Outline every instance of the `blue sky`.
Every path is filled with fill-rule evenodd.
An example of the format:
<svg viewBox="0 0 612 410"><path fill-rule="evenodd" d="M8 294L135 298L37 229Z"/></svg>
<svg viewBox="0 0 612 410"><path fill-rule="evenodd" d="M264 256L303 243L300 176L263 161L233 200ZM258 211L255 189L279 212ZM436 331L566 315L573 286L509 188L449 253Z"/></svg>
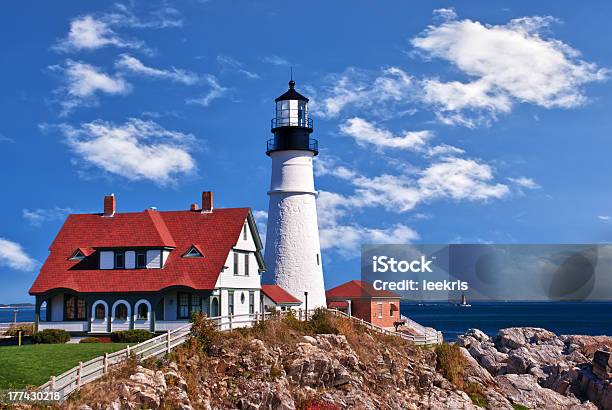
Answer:
<svg viewBox="0 0 612 410"><path fill-rule="evenodd" d="M205 190L214 190L216 206L250 206L264 227L271 162L265 153L274 98L286 90L291 64L299 91L311 98L311 111L321 151L315 165L325 278L328 287L359 276L359 244L377 242L400 243L492 242L499 243L575 243L608 242L612 239L612 196L608 187L612 169L610 55L607 45L612 29L608 22L612 5L602 1L580 6L573 2L490 1L456 2L310 2L306 7L279 1L228 1L178 2L13 2L2 7L1 24L0 167L3 176L0 206L0 302L22 302L67 212L100 212L103 195L115 192L119 211L138 211L154 205L162 210L185 209Z"/></svg>

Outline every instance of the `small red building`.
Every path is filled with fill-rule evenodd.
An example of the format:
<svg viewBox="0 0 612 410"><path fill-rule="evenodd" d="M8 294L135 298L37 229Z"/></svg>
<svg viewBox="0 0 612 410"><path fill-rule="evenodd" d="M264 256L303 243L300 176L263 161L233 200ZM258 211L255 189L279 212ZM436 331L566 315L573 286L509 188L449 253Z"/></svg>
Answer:
<svg viewBox="0 0 612 410"><path fill-rule="evenodd" d="M376 290L370 283L354 280L326 291L327 306L331 309L337 309L353 316L360 318L373 324L384 328L393 329L394 323L400 321L400 296L392 292L384 290Z"/></svg>

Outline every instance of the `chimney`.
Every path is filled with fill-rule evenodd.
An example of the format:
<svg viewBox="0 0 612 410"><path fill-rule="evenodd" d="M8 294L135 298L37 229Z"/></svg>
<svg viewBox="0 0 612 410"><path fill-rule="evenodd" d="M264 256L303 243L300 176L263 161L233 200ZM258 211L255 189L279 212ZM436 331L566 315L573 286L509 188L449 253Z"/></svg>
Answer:
<svg viewBox="0 0 612 410"><path fill-rule="evenodd" d="M205 213L209 213L213 211L213 192L209 191L206 191L202 192L202 212Z"/></svg>
<svg viewBox="0 0 612 410"><path fill-rule="evenodd" d="M193 211L198 211L199 209L199 208L198 204L192 203L190 207L190 210Z"/></svg>
<svg viewBox="0 0 612 410"><path fill-rule="evenodd" d="M104 198L104 215L102 215L106 217L110 217L114 216L116 209L116 200L114 194L109 194L111 195L106 195Z"/></svg>

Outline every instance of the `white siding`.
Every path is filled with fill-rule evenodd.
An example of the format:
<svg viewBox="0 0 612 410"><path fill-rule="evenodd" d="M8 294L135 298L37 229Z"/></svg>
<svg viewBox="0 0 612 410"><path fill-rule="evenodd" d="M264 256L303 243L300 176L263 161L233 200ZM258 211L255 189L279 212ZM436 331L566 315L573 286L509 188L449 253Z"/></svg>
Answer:
<svg viewBox="0 0 612 410"><path fill-rule="evenodd" d="M234 275L234 252L230 252L226 260L225 264L228 268L222 271L217 279L216 288L246 288L259 289L261 285L261 277L258 271L258 266L254 253L239 253L239 275ZM249 257L249 275L244 275L244 258Z"/></svg>
<svg viewBox="0 0 612 410"><path fill-rule="evenodd" d="M126 251L125 254L125 268L128 269L134 269L135 267L135 251Z"/></svg>
<svg viewBox="0 0 612 410"><path fill-rule="evenodd" d="M63 294L58 294L52 298L51 305L51 321L62 321L63 319L63 308L64 303Z"/></svg>
<svg viewBox="0 0 612 410"><path fill-rule="evenodd" d="M114 252L110 251L101 251L100 254L100 269L113 269L114 267Z"/></svg>
<svg viewBox="0 0 612 410"><path fill-rule="evenodd" d="M253 233L250 228L248 224L245 219L245 223L247 232L247 239L245 239L243 234L244 230L244 226L240 233L239 237L235 246L236 249L241 250L254 252L256 249L255 241L254 240Z"/></svg>
<svg viewBox="0 0 612 410"><path fill-rule="evenodd" d="M160 264L161 252L160 250L147 250L146 256L147 258L147 268L150 269L160 268Z"/></svg>
<svg viewBox="0 0 612 410"><path fill-rule="evenodd" d="M169 257L170 253L170 251L168 250L163 250L162 253L162 267L165 266L166 263Z"/></svg>

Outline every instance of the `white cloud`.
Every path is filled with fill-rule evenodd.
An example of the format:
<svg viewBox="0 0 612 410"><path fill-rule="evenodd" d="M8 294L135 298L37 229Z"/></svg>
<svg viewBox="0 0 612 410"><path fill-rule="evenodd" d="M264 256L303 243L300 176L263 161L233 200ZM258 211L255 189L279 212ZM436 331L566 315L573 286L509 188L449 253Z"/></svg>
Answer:
<svg viewBox="0 0 612 410"><path fill-rule="evenodd" d="M137 40L130 40L122 38L110 28L108 22L90 15L86 15L75 18L71 21L68 36L57 43L54 49L63 52L67 52L85 50L93 50L109 46L114 46L120 48L143 49L144 43Z"/></svg>
<svg viewBox="0 0 612 410"><path fill-rule="evenodd" d="M531 178L525 177L521 177L515 178L510 177L508 179L519 187L521 188L532 189L538 189L542 187Z"/></svg>
<svg viewBox="0 0 612 410"><path fill-rule="evenodd" d="M234 71L239 73L250 79L257 79L261 77L257 73L249 71L244 68L243 64L235 59L228 56L219 55L217 57L217 61L224 69Z"/></svg>
<svg viewBox="0 0 612 410"><path fill-rule="evenodd" d="M433 12L434 16L435 16L443 20L451 20L457 18L457 15L454 9L455 8L449 7L451 8L445 8L435 9Z"/></svg>
<svg viewBox="0 0 612 410"><path fill-rule="evenodd" d="M102 93L113 95L128 94L131 90L131 85L120 76L112 76L102 72L100 68L79 61L67 60L64 66L54 66L48 67L53 71L61 73L64 86L55 91L60 97L60 103L63 109L61 115L66 115L74 108L78 106L88 106L98 104L97 94Z"/></svg>
<svg viewBox="0 0 612 410"><path fill-rule="evenodd" d="M177 9L167 6L151 9L143 19L135 14L133 8L116 2L112 11L96 15L88 14L76 17L70 21L70 28L67 36L56 43L53 48L60 52L70 52L86 50L94 50L109 46L113 46L118 48L139 50L148 53L152 52L142 41L123 37L116 33L113 28L125 27L141 29L148 28L162 28L179 27L183 24L181 16Z"/></svg>
<svg viewBox="0 0 612 410"><path fill-rule="evenodd" d="M340 131L344 134L353 137L357 143L362 146L369 144L379 147L386 148L393 148L405 150L420 151L426 147L429 139L433 138L433 134L429 131L416 131L404 132L402 136L394 136L390 131L378 127L374 124L368 121L358 117L354 117L347 120L340 125Z"/></svg>
<svg viewBox="0 0 612 410"><path fill-rule="evenodd" d="M70 148L74 154L87 164L97 167L107 172L125 177L130 180L149 180L158 184L163 185L174 182L178 175L192 173L196 168L196 162L189 152L195 141L193 135L165 129L157 123L133 118L122 124L116 124L101 120L83 124L77 128L64 124L60 126L65 138L65 142Z"/></svg>
<svg viewBox="0 0 612 410"><path fill-rule="evenodd" d="M320 116L327 118L335 118L344 110L349 108L366 109L370 112L384 117L388 116L390 108L389 104L404 102L409 97L414 85L412 77L402 70L394 66L383 70L381 74L373 77L371 73L353 68L347 69L343 74L327 76L320 98L315 98L311 109Z"/></svg>
<svg viewBox="0 0 612 410"><path fill-rule="evenodd" d="M543 31L555 20L551 17L526 17L513 20L504 25L485 25L477 21L467 20L456 20L447 12L448 19L438 25L429 26L421 35L411 40L412 45L429 57L447 60L470 78L467 82L452 81L446 82L433 78L422 80L424 102L432 105L442 122L465 125L472 127L494 119L496 114L510 112L514 103L525 102L548 108L570 108L582 105L587 101L582 88L585 84L606 79L608 73L594 64L580 59L579 52L562 42L545 36Z"/></svg>
<svg viewBox="0 0 612 410"><path fill-rule="evenodd" d="M601 215L597 217L597 218L605 223L612 223L612 216L606 215Z"/></svg>
<svg viewBox="0 0 612 410"><path fill-rule="evenodd" d="M198 75L190 71L172 67L169 69L161 69L150 67L145 65L138 59L132 56L125 54L121 54L115 65L118 69L155 78L167 79L187 85L193 85L201 81Z"/></svg>
<svg viewBox="0 0 612 410"><path fill-rule="evenodd" d="M23 209L22 214L23 218L27 220L31 226L37 227L48 221L64 220L68 214L74 213L74 209L68 208L56 207L51 208L47 209L38 208L34 209Z"/></svg>
<svg viewBox="0 0 612 410"><path fill-rule="evenodd" d="M30 271L36 267L36 261L26 253L20 244L0 237L0 266L7 266L15 270Z"/></svg>
<svg viewBox="0 0 612 410"><path fill-rule="evenodd" d="M268 214L267 211L258 210L253 211L253 216L258 229L259 234L263 244L265 245L266 239Z"/></svg>
<svg viewBox="0 0 612 410"><path fill-rule="evenodd" d="M282 57L275 55L270 55L272 56L267 56L262 58L263 62L278 66L289 66L290 62L286 59Z"/></svg>
<svg viewBox="0 0 612 410"><path fill-rule="evenodd" d="M0 131L0 142L14 143L15 141L15 140L6 136L2 133Z"/></svg>
<svg viewBox="0 0 612 410"><path fill-rule="evenodd" d="M186 100L187 104L195 104L207 107L216 99L222 98L227 93L228 89L220 85L218 81L215 76L210 75L206 75L205 80L209 86L209 91L205 94L200 97Z"/></svg>

